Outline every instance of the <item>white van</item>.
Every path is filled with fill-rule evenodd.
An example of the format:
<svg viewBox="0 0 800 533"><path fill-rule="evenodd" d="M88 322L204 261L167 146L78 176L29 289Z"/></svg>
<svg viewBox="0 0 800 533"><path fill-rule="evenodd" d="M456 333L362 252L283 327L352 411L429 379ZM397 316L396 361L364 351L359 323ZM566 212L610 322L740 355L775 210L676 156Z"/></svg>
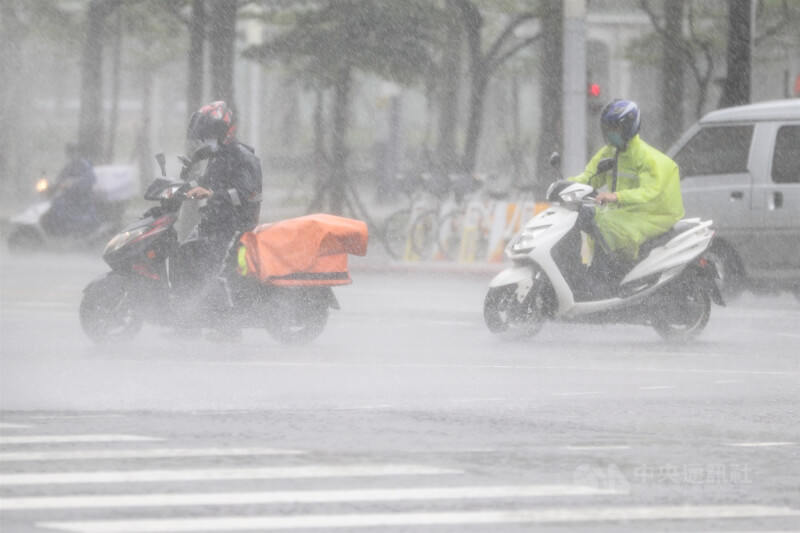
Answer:
<svg viewBox="0 0 800 533"><path fill-rule="evenodd" d="M712 250L727 296L734 296L747 287L752 290L792 290L800 299L800 99L766 102L723 109L709 113L687 131L668 152L680 167L682 194L687 217L713 218L716 235Z"/></svg>

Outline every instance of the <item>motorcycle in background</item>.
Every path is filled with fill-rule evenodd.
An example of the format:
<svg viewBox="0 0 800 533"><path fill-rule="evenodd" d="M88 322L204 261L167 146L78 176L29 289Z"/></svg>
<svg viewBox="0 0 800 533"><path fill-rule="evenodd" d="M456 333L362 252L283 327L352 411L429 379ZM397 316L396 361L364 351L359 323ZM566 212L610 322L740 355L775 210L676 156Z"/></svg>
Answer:
<svg viewBox="0 0 800 533"><path fill-rule="evenodd" d="M44 177L36 182L36 191L41 196L40 200L9 219L10 226L7 242L9 252L25 252L43 249L70 250L89 247L105 242L121 228L124 215L128 202L138 194L138 179L134 168L126 165L101 165L93 168L97 179L92 192L92 199L97 217L89 226L88 231L56 235L52 235L46 228L43 219L50 209L53 197L58 194L57 188Z"/></svg>

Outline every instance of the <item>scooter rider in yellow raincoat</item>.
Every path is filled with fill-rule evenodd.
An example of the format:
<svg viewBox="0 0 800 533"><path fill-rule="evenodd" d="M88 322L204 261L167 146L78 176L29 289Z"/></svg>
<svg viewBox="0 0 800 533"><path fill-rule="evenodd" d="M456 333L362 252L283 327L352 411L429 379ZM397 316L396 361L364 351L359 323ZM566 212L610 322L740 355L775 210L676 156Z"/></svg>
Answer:
<svg viewBox="0 0 800 533"><path fill-rule="evenodd" d="M568 179L588 184L597 189L606 186L606 190L597 194L595 201L603 205L609 205L609 209L597 209L591 221L591 209L581 212L579 222L591 230L586 232L592 234L613 262L631 262L637 260L639 247L644 242L668 231L684 214L678 166L672 159L643 141L638 134L640 126L640 113L636 103L628 100L613 100L602 109L600 119L602 131L606 145L598 151L590 161L582 174ZM615 158L617 163L614 170L596 175L598 163L604 158Z"/></svg>

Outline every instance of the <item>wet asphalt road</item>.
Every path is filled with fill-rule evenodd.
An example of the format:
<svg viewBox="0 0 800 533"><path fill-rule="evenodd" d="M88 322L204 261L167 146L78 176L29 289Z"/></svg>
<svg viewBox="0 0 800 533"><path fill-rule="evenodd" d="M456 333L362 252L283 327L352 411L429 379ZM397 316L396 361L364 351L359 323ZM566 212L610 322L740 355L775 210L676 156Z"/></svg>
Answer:
<svg viewBox="0 0 800 533"><path fill-rule="evenodd" d="M551 324L528 343L503 343L492 337L482 324L481 307L489 275L395 274L385 269L353 268L354 284L335 290L343 309L332 313L326 332L310 346L280 346L263 331L246 331L242 343L219 345L204 340L178 341L150 325L130 344L96 347L80 331L76 313L82 286L106 268L94 256L78 254L13 257L2 251L0 270L0 527L4 532L51 531L255 531L308 529L322 531L527 531L532 529L611 531L772 531L800 529L800 329L800 304L792 296L746 297L725 309L714 307L708 328L698 341L681 347L663 343L651 329L635 326L600 327Z"/></svg>

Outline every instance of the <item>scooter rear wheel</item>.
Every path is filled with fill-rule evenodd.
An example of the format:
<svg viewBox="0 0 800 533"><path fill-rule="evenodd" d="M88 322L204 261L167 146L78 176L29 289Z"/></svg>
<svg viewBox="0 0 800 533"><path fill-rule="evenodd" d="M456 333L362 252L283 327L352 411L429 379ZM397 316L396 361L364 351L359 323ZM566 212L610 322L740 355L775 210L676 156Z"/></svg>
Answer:
<svg viewBox="0 0 800 533"><path fill-rule="evenodd" d="M666 340L679 343L688 342L697 337L704 329L710 317L711 305L711 297L701 284L694 282L685 282L674 287L659 303L657 312L651 321L653 327L658 334Z"/></svg>
<svg viewBox="0 0 800 533"><path fill-rule="evenodd" d="M273 299L273 306L271 313L266 322L266 329L273 338L284 344L301 344L309 342L317 338L322 332L326 326L329 314L329 302L327 298L321 298L318 291L299 291L295 289L286 291Z"/></svg>
<svg viewBox="0 0 800 533"><path fill-rule="evenodd" d="M87 336L97 343L105 343L133 338L141 330L143 323L143 318L134 308L125 280L121 276L112 274L93 282L85 291L80 306L79 313L81 325Z"/></svg>

